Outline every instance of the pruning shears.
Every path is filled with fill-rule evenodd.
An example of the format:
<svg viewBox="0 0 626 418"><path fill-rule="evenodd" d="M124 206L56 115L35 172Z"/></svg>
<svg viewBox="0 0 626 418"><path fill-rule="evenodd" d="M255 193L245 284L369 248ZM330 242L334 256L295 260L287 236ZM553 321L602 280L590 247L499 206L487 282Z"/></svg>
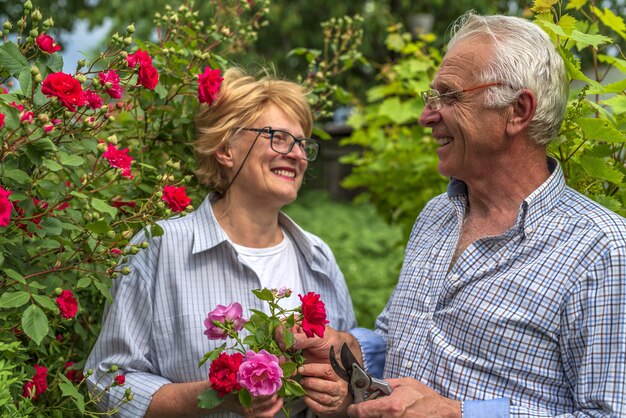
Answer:
<svg viewBox="0 0 626 418"><path fill-rule="evenodd" d="M348 382L348 388L353 397L353 403L358 403L384 396L391 394L392 390L391 386L384 380L373 377L367 373L351 351L346 343L341 346L340 359L343 367L339 365L335 355L334 347L330 348L329 356L330 364L337 375L344 380Z"/></svg>

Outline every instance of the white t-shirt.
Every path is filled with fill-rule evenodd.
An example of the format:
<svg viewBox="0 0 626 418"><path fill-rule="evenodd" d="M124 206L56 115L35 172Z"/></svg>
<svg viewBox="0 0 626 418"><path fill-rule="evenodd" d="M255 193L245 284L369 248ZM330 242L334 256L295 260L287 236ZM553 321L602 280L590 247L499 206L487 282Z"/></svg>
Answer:
<svg viewBox="0 0 626 418"><path fill-rule="evenodd" d="M280 300L279 305L285 309L289 309L297 307L301 304L298 294L304 294L302 282L300 278L296 254L294 244L287 234L283 232L284 240L276 246L264 248L252 248L239 245L231 242L243 263L247 264L259 277L262 287L270 289L280 289L284 287L291 289L293 293L291 297Z"/></svg>

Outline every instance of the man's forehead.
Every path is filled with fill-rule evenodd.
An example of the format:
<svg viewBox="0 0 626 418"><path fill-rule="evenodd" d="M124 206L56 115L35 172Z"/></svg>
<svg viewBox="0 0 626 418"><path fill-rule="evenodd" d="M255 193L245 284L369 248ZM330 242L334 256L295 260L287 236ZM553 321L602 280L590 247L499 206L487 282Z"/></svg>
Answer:
<svg viewBox="0 0 626 418"><path fill-rule="evenodd" d="M479 42L476 39L459 42L445 54L439 69L436 74L433 80L433 84L460 86L465 84L469 81L474 81L485 68L490 52L490 48Z"/></svg>

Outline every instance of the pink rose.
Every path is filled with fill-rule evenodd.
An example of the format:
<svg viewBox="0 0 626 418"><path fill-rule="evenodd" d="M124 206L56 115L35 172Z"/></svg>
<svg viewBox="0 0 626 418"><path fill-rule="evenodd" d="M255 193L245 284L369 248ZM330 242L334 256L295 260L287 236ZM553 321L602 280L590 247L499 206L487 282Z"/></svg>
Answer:
<svg viewBox="0 0 626 418"><path fill-rule="evenodd" d="M0 227L5 227L9 225L10 221L11 213L12 213L13 205L9 199L9 197L13 192L6 190L0 186Z"/></svg>
<svg viewBox="0 0 626 418"><path fill-rule="evenodd" d="M215 309L208 313L207 317L204 321L205 328L207 328L204 333L210 340L225 339L228 337L228 330L221 328L215 324L215 322L220 323L237 332L241 330L246 322L246 321L242 316L242 307L239 303L235 302L228 306L218 305Z"/></svg>
<svg viewBox="0 0 626 418"><path fill-rule="evenodd" d="M263 349L257 353L251 350L248 350L237 374L237 380L241 386L245 388L254 396L266 396L273 395L281 388L282 384L283 371L279 364L279 358Z"/></svg>
<svg viewBox="0 0 626 418"><path fill-rule="evenodd" d="M199 75L198 80L198 98L200 103L206 103L210 106L216 99L223 79L221 76L221 71L218 69L213 70L207 66L202 74Z"/></svg>
<svg viewBox="0 0 626 418"><path fill-rule="evenodd" d="M43 82L42 85L42 93L49 97L56 96L63 105L71 111L75 111L76 106L80 106L84 105L86 101L84 93L80 82L70 75L60 72L49 74Z"/></svg>
<svg viewBox="0 0 626 418"><path fill-rule="evenodd" d="M35 40L38 46L42 51L51 54L57 51L61 50L61 46L57 44L55 40L51 37L42 32Z"/></svg>
<svg viewBox="0 0 626 418"><path fill-rule="evenodd" d="M5 115L1 113L0 114L0 130L3 126L4 128L5 122Z"/></svg>

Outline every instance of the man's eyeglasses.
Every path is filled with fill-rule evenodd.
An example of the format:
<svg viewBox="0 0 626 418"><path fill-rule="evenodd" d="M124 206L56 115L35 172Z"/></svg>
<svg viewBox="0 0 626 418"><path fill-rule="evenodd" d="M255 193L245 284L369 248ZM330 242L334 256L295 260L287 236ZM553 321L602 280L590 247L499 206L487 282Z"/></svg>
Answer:
<svg viewBox="0 0 626 418"><path fill-rule="evenodd" d="M304 155L304 159L308 161L314 161L318 154L320 146L319 142L310 138L297 138L289 132L281 130L276 130L269 127L263 128L239 128L243 130L255 132L259 134L262 134L270 139L270 145L272 150L280 154L287 154L291 152L295 144L297 144Z"/></svg>
<svg viewBox="0 0 626 418"><path fill-rule="evenodd" d="M420 93L425 105L429 105L432 110L437 111L442 109L444 105L444 99L448 97L452 97L457 95L461 93L464 93L480 89L489 87L502 85L502 83L497 82L493 82L473 87L441 94L436 90L427 90Z"/></svg>

